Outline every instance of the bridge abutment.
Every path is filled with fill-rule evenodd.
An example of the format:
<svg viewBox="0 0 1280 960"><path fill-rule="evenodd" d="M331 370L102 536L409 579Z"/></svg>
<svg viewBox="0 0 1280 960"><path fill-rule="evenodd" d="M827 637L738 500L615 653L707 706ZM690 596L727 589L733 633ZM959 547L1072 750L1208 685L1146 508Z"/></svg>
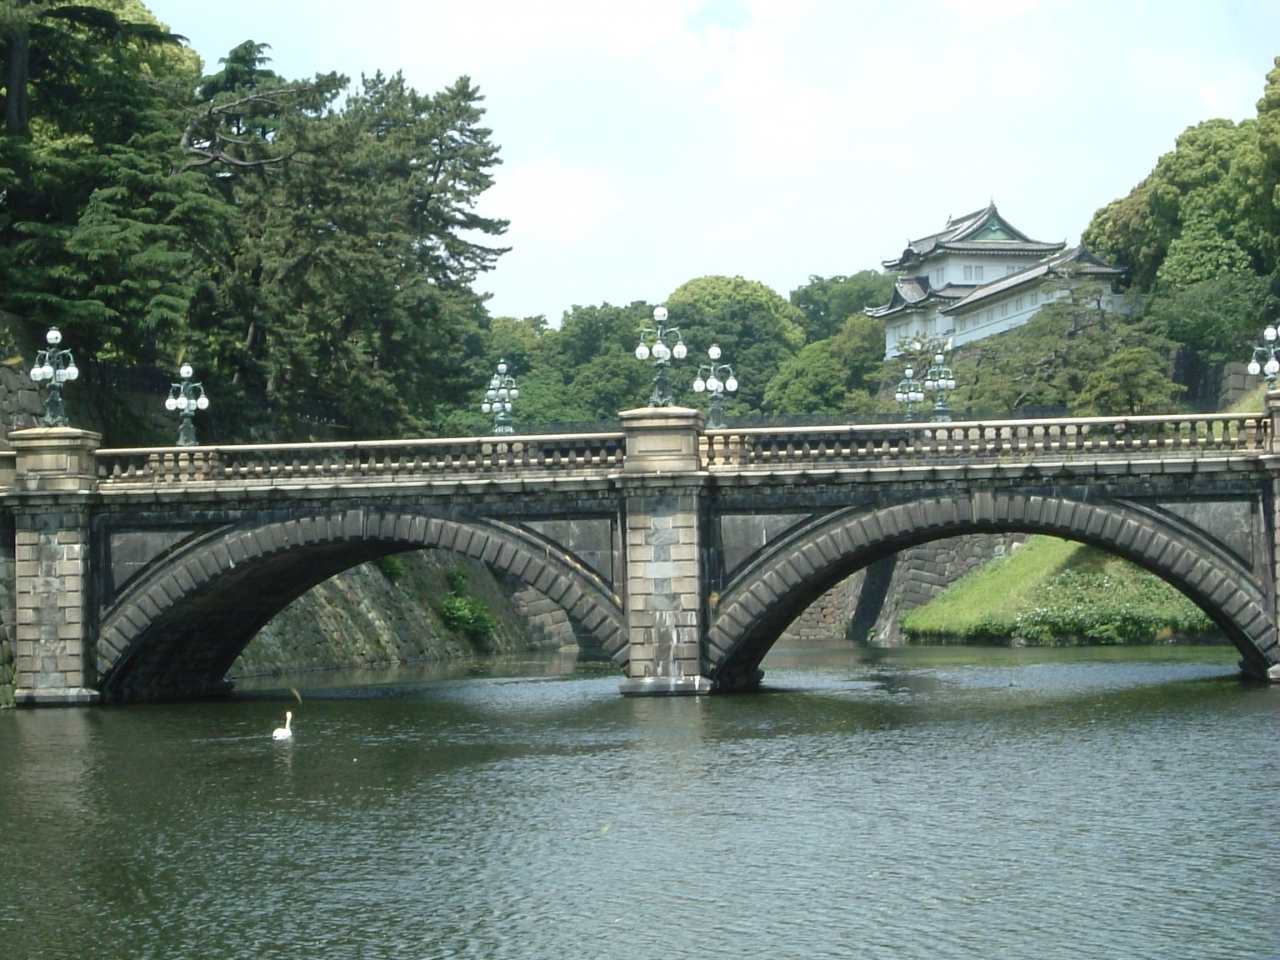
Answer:
<svg viewBox="0 0 1280 960"><path fill-rule="evenodd" d="M18 703L33 705L86 703L99 698L93 687L88 586L90 497L96 485L94 457L101 435L77 428L33 428L8 435L16 453L14 520L14 596L17 650L14 700Z"/></svg>
<svg viewBox="0 0 1280 960"><path fill-rule="evenodd" d="M702 694L711 692L711 682L704 674L702 648L704 634L700 530L702 492L708 477L701 469L699 439L704 416L689 408L667 407L626 411L621 416L627 439L627 458L620 482L625 492L625 551L627 575L626 619L629 638L628 676L619 689L626 695Z"/></svg>

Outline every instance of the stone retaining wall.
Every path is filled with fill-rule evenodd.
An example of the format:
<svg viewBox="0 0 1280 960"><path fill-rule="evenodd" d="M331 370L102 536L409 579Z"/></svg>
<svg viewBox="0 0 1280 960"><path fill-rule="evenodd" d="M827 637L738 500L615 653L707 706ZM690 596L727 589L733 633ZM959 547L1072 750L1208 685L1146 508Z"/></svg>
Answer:
<svg viewBox="0 0 1280 960"><path fill-rule="evenodd" d="M523 586L512 594L512 601L515 613L527 623L531 642L540 648L552 648L564 650L577 650L585 647L598 648L600 643L593 637L583 638L579 636L564 609L533 587Z"/></svg>
<svg viewBox="0 0 1280 960"><path fill-rule="evenodd" d="M531 598L517 599L515 587L496 578L489 568L478 561L421 550L397 555L405 568L404 576L393 584L376 563L366 563L336 575L295 600L262 629L237 660L228 676L234 677L310 670L375 666L392 663L519 652L532 649L557 649L565 645L563 632L553 626L559 620L552 613L542 613L544 629L531 631L520 610ZM447 571L460 568L468 574L464 593L482 599L498 623L490 638L476 639L447 629L432 607L450 593Z"/></svg>
<svg viewBox="0 0 1280 960"><path fill-rule="evenodd" d="M891 646L907 643L899 625L900 614L925 605L949 585L967 574L976 570L994 557L1003 556L1027 538L1024 534L974 534L968 536L944 539L899 553L887 595L875 626L867 638L872 644Z"/></svg>
<svg viewBox="0 0 1280 960"><path fill-rule="evenodd" d="M1025 535L975 534L945 539L906 550L880 563L892 565L892 574L883 598L864 596L864 592L875 588L866 571L859 571L819 598L790 625L781 639L788 642L803 642L843 638L864 640L876 645L892 646L906 643L898 623L901 613L925 605L946 587L995 557L1004 555L1025 539ZM860 637L853 637L849 632L856 611L866 620L874 615L874 625Z"/></svg>

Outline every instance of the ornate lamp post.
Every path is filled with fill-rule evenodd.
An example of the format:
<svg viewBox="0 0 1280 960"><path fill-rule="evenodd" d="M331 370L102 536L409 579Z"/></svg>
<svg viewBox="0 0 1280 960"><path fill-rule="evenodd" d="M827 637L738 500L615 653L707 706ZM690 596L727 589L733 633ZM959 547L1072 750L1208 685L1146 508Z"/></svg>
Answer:
<svg viewBox="0 0 1280 960"><path fill-rule="evenodd" d="M681 333L677 327L667 327L668 310L660 306L653 311L654 327L646 327L641 331L639 344L635 350L635 357L643 362L653 356L657 372L654 380L650 406L670 406L673 401L670 382L667 370L672 358L679 360L687 356L687 349L683 342Z"/></svg>
<svg viewBox="0 0 1280 960"><path fill-rule="evenodd" d="M482 413L494 413L493 435L508 435L514 432L512 422L512 401L518 398L519 394L514 377L508 374L508 366L504 359L500 359L495 373L492 377L481 406Z"/></svg>
<svg viewBox="0 0 1280 960"><path fill-rule="evenodd" d="M192 383L193 369L190 364L183 363L178 372L183 382L171 384L170 395L165 399L165 408L170 411L179 411L180 425L177 446L196 446L197 441L193 418L196 410L206 410L211 403L201 383Z"/></svg>
<svg viewBox="0 0 1280 960"><path fill-rule="evenodd" d="M899 384L894 398L898 403L907 403L907 421L914 421L915 404L925 400L921 382L915 378L915 370L911 367L907 367L904 372L904 377Z"/></svg>
<svg viewBox="0 0 1280 960"><path fill-rule="evenodd" d="M62 336L57 327L51 327L46 334L48 348L38 352L29 376L36 384L47 383L47 391L44 398L45 414L42 421L45 426L67 426L69 421L66 415L62 395L63 383L79 378L79 370L69 349L60 349Z"/></svg>
<svg viewBox="0 0 1280 960"><path fill-rule="evenodd" d="M956 383L951 369L945 365L945 355L940 350L934 357L934 362L927 372L923 387L927 391L936 394L932 417L933 422L951 422L951 414L946 401L946 393L955 389Z"/></svg>
<svg viewBox="0 0 1280 960"><path fill-rule="evenodd" d="M1280 373L1280 362L1277 358L1280 354L1280 346L1276 343L1278 334L1276 326L1268 324L1263 333L1265 344L1254 348L1252 358L1247 368L1249 374L1253 376L1263 373L1268 384L1268 390L1276 390L1277 373Z"/></svg>
<svg viewBox="0 0 1280 960"><path fill-rule="evenodd" d="M725 392L736 392L739 384L730 365L717 363L722 354L718 345L714 344L708 349L708 355L713 362L708 365L704 364L699 367L698 375L692 385L695 392L711 391L711 404L707 424L709 428L716 429L724 426L722 400Z"/></svg>

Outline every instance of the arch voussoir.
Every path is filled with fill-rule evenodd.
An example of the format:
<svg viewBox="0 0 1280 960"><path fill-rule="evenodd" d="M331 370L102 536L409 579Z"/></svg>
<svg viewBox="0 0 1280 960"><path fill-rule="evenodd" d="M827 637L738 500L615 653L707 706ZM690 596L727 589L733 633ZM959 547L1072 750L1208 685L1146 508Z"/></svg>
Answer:
<svg viewBox="0 0 1280 960"><path fill-rule="evenodd" d="M875 559L905 546L982 529L1048 533L1096 545L1128 558L1172 583L1200 605L1225 631L1251 664L1280 662L1280 633L1270 608L1270 592L1230 555L1146 513L1137 513L1122 504L1085 502L1055 495L980 490L968 498L928 498L871 509L855 518L844 514L785 537L747 569L736 573L723 595L706 634L712 681L726 688L753 672L791 616L808 605L828 586Z"/></svg>
<svg viewBox="0 0 1280 960"><path fill-rule="evenodd" d="M135 579L103 614L93 655L106 699L130 699L188 695L221 687L221 674L262 624L307 588L341 570L384 554L418 546L449 550L482 561L533 586L558 603L577 624L598 639L616 663L627 663L627 635L618 599L601 580L558 546L533 541L517 530L492 521L444 519L409 510L362 508L339 511L308 513L213 533Z"/></svg>

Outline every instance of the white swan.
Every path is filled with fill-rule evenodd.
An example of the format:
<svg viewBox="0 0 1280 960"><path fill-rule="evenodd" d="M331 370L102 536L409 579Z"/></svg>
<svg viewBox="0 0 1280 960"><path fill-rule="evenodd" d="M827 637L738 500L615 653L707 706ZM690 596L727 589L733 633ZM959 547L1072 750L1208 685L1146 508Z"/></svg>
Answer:
<svg viewBox="0 0 1280 960"><path fill-rule="evenodd" d="M286 720L285 725L274 729L272 734L273 740L288 740L292 738L292 733L290 727L292 714L291 711L286 711Z"/></svg>

